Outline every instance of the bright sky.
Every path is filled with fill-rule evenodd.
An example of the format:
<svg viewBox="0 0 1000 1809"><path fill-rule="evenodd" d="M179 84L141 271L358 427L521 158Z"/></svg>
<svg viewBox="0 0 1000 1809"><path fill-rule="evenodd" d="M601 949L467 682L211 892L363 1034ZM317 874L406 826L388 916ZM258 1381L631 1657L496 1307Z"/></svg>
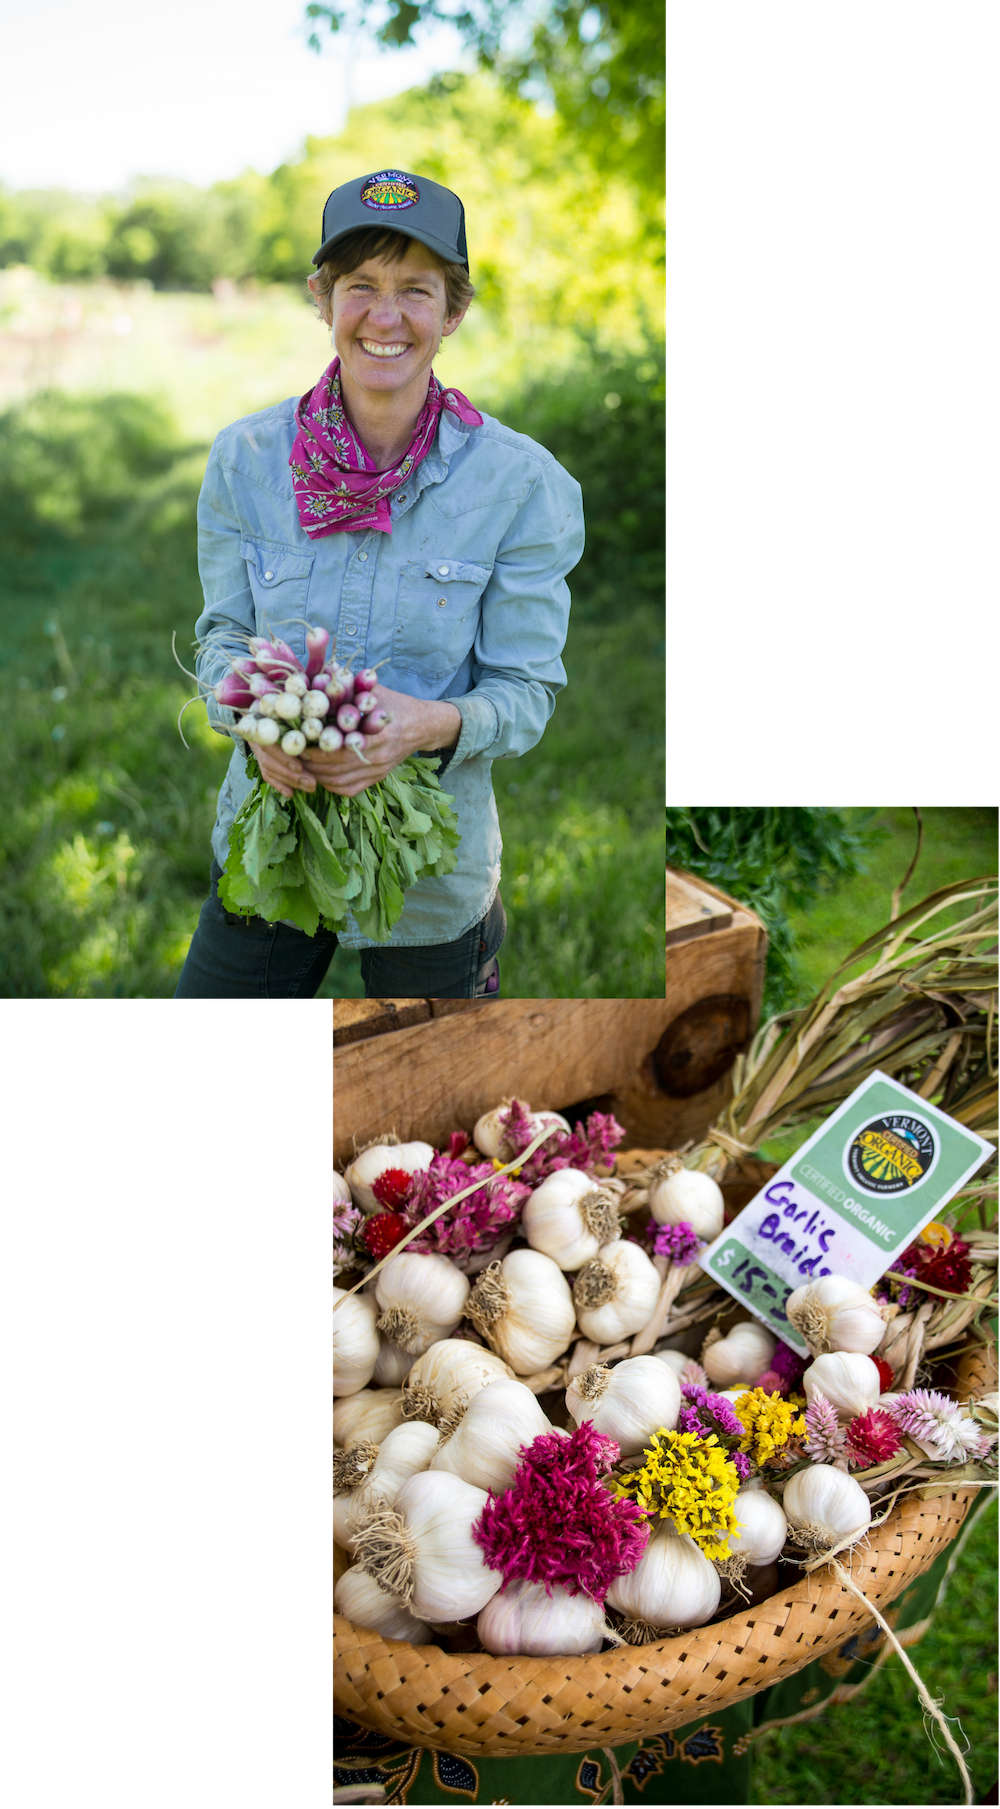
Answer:
<svg viewBox="0 0 1000 1809"><path fill-rule="evenodd" d="M35 9L0 0L0 66L4 71L3 105L0 109L0 183L13 188L58 186L85 193L119 189L135 174L169 175L204 184L237 174L249 165L265 172L297 152L306 134L332 134L343 125L349 99L355 104L395 94L460 61L460 39L449 27L433 31L418 48L375 55L321 29L322 54L308 50L304 0L172 0L156 8L139 0L47 0Z"/></svg>

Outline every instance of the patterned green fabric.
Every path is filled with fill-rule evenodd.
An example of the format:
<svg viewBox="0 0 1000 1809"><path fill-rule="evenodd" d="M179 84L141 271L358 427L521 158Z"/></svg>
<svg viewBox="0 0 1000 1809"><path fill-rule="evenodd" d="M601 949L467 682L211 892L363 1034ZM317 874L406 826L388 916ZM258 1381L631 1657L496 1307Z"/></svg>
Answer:
<svg viewBox="0 0 1000 1809"><path fill-rule="evenodd" d="M335 1723L334 1786L342 1790L367 1785L384 1788L386 1804L460 1803L517 1804L665 1803L675 1804L748 1803L753 1740L774 1724L809 1719L821 1713L830 1701L847 1701L868 1680L891 1648L877 1625L873 1624L797 1674L728 1709L677 1729L616 1748L613 1757L599 1746L583 1755L470 1759L447 1753L409 1748L339 1719ZM903 1646L914 1644L926 1631L953 1556L948 1549L884 1614ZM619 1792L615 1790L615 1767L620 1777Z"/></svg>

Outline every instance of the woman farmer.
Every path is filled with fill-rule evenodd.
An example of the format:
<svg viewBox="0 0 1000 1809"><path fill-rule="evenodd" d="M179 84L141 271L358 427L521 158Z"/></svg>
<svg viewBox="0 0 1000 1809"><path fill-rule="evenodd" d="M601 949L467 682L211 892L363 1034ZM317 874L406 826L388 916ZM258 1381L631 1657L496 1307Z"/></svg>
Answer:
<svg viewBox="0 0 1000 1809"><path fill-rule="evenodd" d="M350 922L341 942L359 951L367 996L470 996L499 990L497 955L506 926L499 890L501 841L491 782L492 761L521 754L538 743L566 677L561 661L570 601L564 575L580 560L583 532L580 487L542 447L475 409L459 391L440 387L431 366L441 342L457 330L471 301L463 206L456 194L423 177L388 169L342 185L328 198L310 286L338 354L311 392L235 422L213 445L199 504L199 560L206 607L197 624L199 679L213 687L255 634L280 634L305 661L305 630L316 624L330 631L341 663L379 669L378 702L392 719L366 747L366 765L349 749L290 758L274 746L254 750L264 779L287 797L296 789L355 796L416 752L438 754L461 834L455 871L414 884L387 944L375 945ZM231 823L250 790L242 744L237 745L218 801L212 882L177 990L177 997L314 996L338 941L332 934L227 914L216 896ZM210 720L226 733L238 716L209 699Z"/></svg>

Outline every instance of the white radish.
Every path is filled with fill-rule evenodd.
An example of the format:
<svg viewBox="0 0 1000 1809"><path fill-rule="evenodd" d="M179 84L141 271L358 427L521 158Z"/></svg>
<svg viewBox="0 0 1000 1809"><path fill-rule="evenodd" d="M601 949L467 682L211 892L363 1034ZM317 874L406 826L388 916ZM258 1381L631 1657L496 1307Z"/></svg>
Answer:
<svg viewBox="0 0 1000 1809"><path fill-rule="evenodd" d="M273 719L265 717L257 720L255 739L260 745L269 746L276 744L281 736L281 730L278 723Z"/></svg>
<svg viewBox="0 0 1000 1809"><path fill-rule="evenodd" d="M330 705L330 700L326 695L315 689L310 689L302 696L302 712L305 717L323 718L327 715Z"/></svg>
<svg viewBox="0 0 1000 1809"><path fill-rule="evenodd" d="M290 729L281 738L281 746L284 752L291 757L296 757L303 753L307 745L306 737L299 729Z"/></svg>
<svg viewBox="0 0 1000 1809"><path fill-rule="evenodd" d="M321 721L313 717L307 717L302 720L301 731L307 743L318 743L322 733Z"/></svg>
<svg viewBox="0 0 1000 1809"><path fill-rule="evenodd" d="M321 751L327 752L339 751L343 745L343 736L340 730L333 725L329 725L323 729L319 739L318 745Z"/></svg>
<svg viewBox="0 0 1000 1809"><path fill-rule="evenodd" d="M286 693L292 694L301 699L305 697L310 687L308 681L302 672L292 672L284 681L284 689Z"/></svg>
<svg viewBox="0 0 1000 1809"><path fill-rule="evenodd" d="M290 723L298 722L302 714L302 704L300 699L294 692L282 692L275 698L274 712L277 717Z"/></svg>

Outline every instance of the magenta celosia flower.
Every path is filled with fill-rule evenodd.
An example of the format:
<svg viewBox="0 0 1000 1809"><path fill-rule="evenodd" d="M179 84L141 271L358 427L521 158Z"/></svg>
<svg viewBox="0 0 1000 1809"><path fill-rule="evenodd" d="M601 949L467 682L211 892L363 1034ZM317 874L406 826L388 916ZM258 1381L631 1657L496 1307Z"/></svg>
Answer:
<svg viewBox="0 0 1000 1809"><path fill-rule="evenodd" d="M943 1462L964 1461L970 1457L984 1456L989 1449L991 1441L972 1420L963 1415L960 1405L939 1391L915 1389L899 1394L888 1409L898 1428L912 1438L932 1459Z"/></svg>
<svg viewBox="0 0 1000 1809"><path fill-rule="evenodd" d="M898 1428L887 1409L873 1408L851 1420L846 1431L846 1452L850 1467L868 1467L886 1461L902 1449L902 1439Z"/></svg>
<svg viewBox="0 0 1000 1809"><path fill-rule="evenodd" d="M813 1462L830 1464L843 1469L847 1466L846 1442L843 1430L840 1426L835 1408L822 1394L815 1392L805 1412L806 1430L804 1447Z"/></svg>
<svg viewBox="0 0 1000 1809"><path fill-rule="evenodd" d="M415 1174L405 1210L410 1227L416 1225L436 1207L477 1180L483 1185L440 1217L407 1247L413 1251L461 1256L491 1249L517 1220L530 1191L522 1182L496 1174L491 1162L485 1161L472 1166L449 1155L436 1154L428 1168Z"/></svg>
<svg viewBox="0 0 1000 1809"><path fill-rule="evenodd" d="M795 1388L802 1378L808 1359L803 1358L786 1344L778 1339L767 1373L767 1377L774 1377L774 1382L770 1383L761 1377L757 1385L764 1388L766 1392L777 1392L785 1398Z"/></svg>
<svg viewBox="0 0 1000 1809"><path fill-rule="evenodd" d="M619 1456L619 1447L585 1421L567 1437L557 1433L541 1434L523 1450L512 1484L499 1496L491 1494L472 1530L489 1566L503 1573L504 1585L519 1579L565 1588L572 1596L584 1592L602 1603L613 1578L635 1569L648 1540L648 1526L639 1508L629 1500L616 1501L599 1477Z"/></svg>
<svg viewBox="0 0 1000 1809"><path fill-rule="evenodd" d="M690 1224L683 1221L675 1225L651 1225L647 1234L652 1240L652 1255L666 1255L679 1265L690 1264L702 1249L706 1247L705 1241L696 1234Z"/></svg>
<svg viewBox="0 0 1000 1809"><path fill-rule="evenodd" d="M611 1114L591 1113L585 1127L578 1122L574 1132L557 1131L542 1144L520 1171L520 1179L533 1190L550 1174L569 1166L591 1174L599 1166L606 1168L611 1164L612 1152L626 1134ZM537 1132L525 1107L516 1098L499 1118L505 1140L516 1155L528 1147Z"/></svg>

